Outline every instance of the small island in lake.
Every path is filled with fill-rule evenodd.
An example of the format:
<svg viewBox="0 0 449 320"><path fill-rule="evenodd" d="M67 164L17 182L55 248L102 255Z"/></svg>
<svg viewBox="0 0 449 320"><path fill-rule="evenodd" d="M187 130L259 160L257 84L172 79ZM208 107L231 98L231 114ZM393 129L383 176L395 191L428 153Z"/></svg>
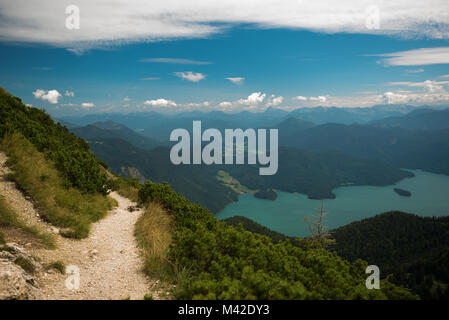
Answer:
<svg viewBox="0 0 449 320"><path fill-rule="evenodd" d="M261 190L259 191L254 194L255 197L263 199L274 200L277 198L277 194L276 193L274 190L270 188L271 189Z"/></svg>
<svg viewBox="0 0 449 320"><path fill-rule="evenodd" d="M394 191L398 194L402 196L409 197L411 196L411 192L409 192L409 191L398 188L394 188Z"/></svg>

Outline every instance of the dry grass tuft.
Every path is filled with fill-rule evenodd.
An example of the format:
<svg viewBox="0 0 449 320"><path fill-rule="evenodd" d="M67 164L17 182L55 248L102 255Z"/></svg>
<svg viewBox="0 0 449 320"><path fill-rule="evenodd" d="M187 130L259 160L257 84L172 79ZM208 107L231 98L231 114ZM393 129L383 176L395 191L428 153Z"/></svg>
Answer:
<svg viewBox="0 0 449 320"><path fill-rule="evenodd" d="M165 280L172 278L173 274L173 269L168 259L168 255L170 244L172 239L173 225L173 219L158 203L150 203L144 210L144 212L136 223L135 230L135 235L139 245L143 250L143 254L145 265L145 272L150 276Z"/></svg>

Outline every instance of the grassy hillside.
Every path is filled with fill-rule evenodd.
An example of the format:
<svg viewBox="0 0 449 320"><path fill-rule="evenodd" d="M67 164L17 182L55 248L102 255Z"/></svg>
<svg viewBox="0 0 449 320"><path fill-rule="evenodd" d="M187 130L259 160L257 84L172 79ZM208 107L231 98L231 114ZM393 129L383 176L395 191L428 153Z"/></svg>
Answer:
<svg viewBox="0 0 449 320"><path fill-rule="evenodd" d="M43 210L43 216L53 224L63 229L63 234L68 237L81 238L88 236L90 224L104 216L114 203L110 198L106 197L106 175L101 163L90 150L88 144L82 139L68 132L66 128L54 122L49 115L42 110L25 106L19 98L14 97L0 87L0 140L1 148L8 156L9 165L14 172L9 178L15 181L19 188L34 199Z"/></svg>
<svg viewBox="0 0 449 320"><path fill-rule="evenodd" d="M68 187L53 162L45 158L44 154L37 151L35 147L20 134L18 133L11 135L6 135L1 142L0 148L5 151L9 158L9 164L14 173L8 177L15 181L17 185L35 200L43 210L42 215L54 225L63 228L63 235L75 238L83 238L88 235L90 224L102 218L106 213L114 205L114 201L100 193L91 193L83 192L76 188Z"/></svg>
<svg viewBox="0 0 449 320"><path fill-rule="evenodd" d="M43 152L47 158L53 161L63 177L67 186L72 186L87 192L106 192L104 185L107 177L101 172L99 162L90 151L89 146L84 140L68 132L66 128L57 123L47 114L43 111L36 108L28 107L23 104L20 99L9 94L2 88L0 88L0 137L8 133L20 132L24 137L34 145L39 152Z"/></svg>
<svg viewBox="0 0 449 320"><path fill-rule="evenodd" d="M296 247L287 242L273 243L269 238L246 231L240 227L236 228L219 221L206 209L192 203L172 190L168 184L158 184L147 182L139 191L140 200L151 207L157 202L172 219L174 231L166 257L177 280L177 288L176 297L183 299L394 299L413 299L417 297L406 290L383 280L380 290L367 290L365 286L365 273L366 263L360 260L351 264L343 260L335 254L310 244L303 247ZM151 227L145 232L152 233Z"/></svg>

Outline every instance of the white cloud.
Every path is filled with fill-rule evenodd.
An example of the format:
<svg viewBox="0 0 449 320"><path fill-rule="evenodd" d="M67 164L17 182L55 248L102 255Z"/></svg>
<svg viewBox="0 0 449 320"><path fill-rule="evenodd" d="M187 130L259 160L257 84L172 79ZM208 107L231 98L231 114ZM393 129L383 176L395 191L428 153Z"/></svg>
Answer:
<svg viewBox="0 0 449 320"><path fill-rule="evenodd" d="M447 104L449 101L449 94L445 92L436 93L432 92L424 93L417 93L413 92L411 93L391 92L387 92L383 94L383 99L385 103L390 104L411 104L415 105L432 104Z"/></svg>
<svg viewBox="0 0 449 320"><path fill-rule="evenodd" d="M447 104L449 101L449 92L445 89L445 85L449 85L449 80L440 81L430 80L426 80L421 82L412 82L408 81L404 82L390 82L386 85L399 87L404 86L408 87L413 91L407 90L402 90L390 91L383 94L383 98L384 102L389 104L394 103L405 103L418 105L423 104Z"/></svg>
<svg viewBox="0 0 449 320"><path fill-rule="evenodd" d="M46 91L42 89L38 89L32 93L36 99L40 98L45 94L46 94L47 91Z"/></svg>
<svg viewBox="0 0 449 320"><path fill-rule="evenodd" d="M199 0L192 1L180 0L151 1L137 0L79 0L75 2L81 9L81 22L80 29L73 32L63 27L64 16L66 1L43 0L39 1L16 0L14 1L0 1L0 10L2 17L0 24L0 39L8 41L43 43L69 48L77 54L88 48L123 43L172 39L206 37L225 30L229 26L240 23L248 23L258 27L303 29L331 33L344 32L409 36L421 36L439 39L449 39L449 2L445 0L430 0L426 1L410 0L373 1L369 0L340 0L337 6L333 0L311 1L273 0L247 1L235 0L221 1ZM367 27L367 7L378 4L380 12L380 26L378 30Z"/></svg>
<svg viewBox="0 0 449 320"><path fill-rule="evenodd" d="M223 109L231 108L232 107L232 103L227 101L224 101L220 103L219 102L218 107L219 107Z"/></svg>
<svg viewBox="0 0 449 320"><path fill-rule="evenodd" d="M183 79L185 79L192 82L198 82L201 80L205 79L205 75L201 73L195 73L188 71L190 72L175 72L174 74L179 77Z"/></svg>
<svg viewBox="0 0 449 320"><path fill-rule="evenodd" d="M63 107L67 106L71 107L72 106L76 106L76 104L71 103L68 103L64 104L59 105Z"/></svg>
<svg viewBox="0 0 449 320"><path fill-rule="evenodd" d="M75 95L73 91L70 91L66 90L64 94L65 96L74 97L74 95Z"/></svg>
<svg viewBox="0 0 449 320"><path fill-rule="evenodd" d="M444 84L449 84L449 81L442 81L426 80L422 82L412 82L408 81L398 82L391 82L387 83L387 85L392 86L400 86L417 87L421 87L426 89L431 92L439 91L444 90L443 87Z"/></svg>
<svg viewBox="0 0 449 320"><path fill-rule="evenodd" d="M95 107L95 104L91 102L84 102L86 103L81 103L81 107L85 109L87 109Z"/></svg>
<svg viewBox="0 0 449 320"><path fill-rule="evenodd" d="M389 57L379 61L383 63L387 66L418 66L422 65L443 64L449 64L449 47L437 47L435 48L423 48L405 51L373 55L374 56Z"/></svg>
<svg viewBox="0 0 449 320"><path fill-rule="evenodd" d="M251 106L257 105L263 101L265 99L266 95L264 92L263 94L260 92L255 92L251 94L245 99L239 99L238 102L239 104Z"/></svg>
<svg viewBox="0 0 449 320"><path fill-rule="evenodd" d="M145 59L141 59L140 62L160 63L175 64L182 64L199 65L203 65L212 64L212 62L204 61L200 61L187 59L177 58L147 58Z"/></svg>
<svg viewBox="0 0 449 320"><path fill-rule="evenodd" d="M210 105L211 104L207 101L203 101L205 102L197 103L189 103L182 105L189 108L196 107L209 107Z"/></svg>
<svg viewBox="0 0 449 320"><path fill-rule="evenodd" d="M161 78L155 77L150 77L146 78L142 78L139 80L147 81L151 81L158 80Z"/></svg>
<svg viewBox="0 0 449 320"><path fill-rule="evenodd" d="M124 102L128 102L132 100L127 96L123 99Z"/></svg>
<svg viewBox="0 0 449 320"><path fill-rule="evenodd" d="M307 97L303 96L297 96L292 98L294 99L292 100L305 101L307 100Z"/></svg>
<svg viewBox="0 0 449 320"><path fill-rule="evenodd" d="M235 84L242 84L244 82L245 78L243 77L226 77L228 78L224 78Z"/></svg>
<svg viewBox="0 0 449 320"><path fill-rule="evenodd" d="M174 101L168 100L161 98L153 100L147 100L143 103L146 105L152 106L155 107L176 107L177 105Z"/></svg>
<svg viewBox="0 0 449 320"><path fill-rule="evenodd" d="M282 103L284 98L281 96L276 97L275 95L271 95L268 102L267 101L266 107L276 106Z"/></svg>
<svg viewBox="0 0 449 320"><path fill-rule="evenodd" d="M58 103L58 99L63 96L56 90L51 90L47 91L42 89L37 89L37 90L33 92L33 94L36 99L40 99L48 101L51 104L56 104Z"/></svg>
<svg viewBox="0 0 449 320"><path fill-rule="evenodd" d="M422 68L418 68L420 69L410 69L404 71L407 73L420 73L424 72L424 69Z"/></svg>
<svg viewBox="0 0 449 320"><path fill-rule="evenodd" d="M309 100L312 101L318 101L322 103L326 102L327 98L326 96L318 96L316 97L309 97Z"/></svg>

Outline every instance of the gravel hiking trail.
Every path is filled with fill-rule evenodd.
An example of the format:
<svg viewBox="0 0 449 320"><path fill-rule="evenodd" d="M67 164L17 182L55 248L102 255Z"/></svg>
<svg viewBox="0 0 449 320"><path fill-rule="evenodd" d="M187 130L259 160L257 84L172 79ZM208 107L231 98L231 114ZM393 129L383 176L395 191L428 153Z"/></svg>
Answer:
<svg viewBox="0 0 449 320"><path fill-rule="evenodd" d="M69 275L63 275L56 273L44 273L39 282L41 295L37 299L75 299L113 300L124 299L143 299L144 295L150 293L157 299L159 295L152 288L156 287L159 282L150 279L143 273L143 262L136 244L134 233L134 226L141 213L141 209L131 212L126 209L136 204L114 192L109 195L118 202L118 207L111 210L105 218L93 224L88 238L80 240L69 239L58 236L56 250L38 250L32 253L50 262L61 261L67 266L74 266L79 269L80 289L67 289L66 280Z"/></svg>
<svg viewBox="0 0 449 320"><path fill-rule="evenodd" d="M18 190L14 182L5 180L5 175L12 171L6 166L7 155L0 151L0 195L17 215L18 219L27 226L32 226L42 231L53 234L56 241L56 249L48 249L41 245L34 245L21 234L15 239L10 240L23 244L29 253L38 258L43 265L59 261L66 266L75 266L79 271L79 289L66 287L66 280L70 275L60 273L54 270L43 270L35 276L39 289L36 299L64 300L91 299L95 300L112 299L143 299L144 295L150 293L154 299L160 299L162 294L166 299L166 293L162 293L159 281L148 278L143 271L143 261L134 236L134 226L142 212L139 208L131 212L127 209L137 204L121 196L116 191L109 194L119 205L107 213L106 217L93 224L88 238L79 240L65 238L58 234L58 229L42 220L31 199Z"/></svg>

